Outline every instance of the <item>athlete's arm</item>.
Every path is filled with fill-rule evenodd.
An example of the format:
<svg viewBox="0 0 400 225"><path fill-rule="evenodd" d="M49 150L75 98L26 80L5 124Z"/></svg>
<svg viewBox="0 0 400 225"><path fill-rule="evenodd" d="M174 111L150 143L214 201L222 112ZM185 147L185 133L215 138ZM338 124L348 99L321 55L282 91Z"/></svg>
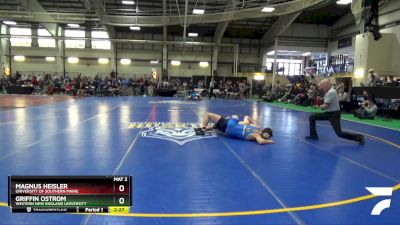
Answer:
<svg viewBox="0 0 400 225"><path fill-rule="evenodd" d="M252 117L246 116L245 116L243 121L245 125L246 124L250 124L255 125L255 122L250 118Z"/></svg>
<svg viewBox="0 0 400 225"><path fill-rule="evenodd" d="M254 121L248 116L245 116L243 120L244 121L240 121L239 124L246 125L255 125Z"/></svg>
<svg viewBox="0 0 400 225"><path fill-rule="evenodd" d="M271 140L267 140L263 138L260 134L256 133L253 133L248 136L247 136L246 140L251 141L256 141L257 143L262 145L267 144L273 143L275 142Z"/></svg>
<svg viewBox="0 0 400 225"><path fill-rule="evenodd" d="M330 105L327 103L323 103L320 107L320 109L324 110Z"/></svg>
<svg viewBox="0 0 400 225"><path fill-rule="evenodd" d="M257 143L261 144L261 145L274 143L275 142L271 140L267 140L263 138L260 136L259 135L256 139Z"/></svg>

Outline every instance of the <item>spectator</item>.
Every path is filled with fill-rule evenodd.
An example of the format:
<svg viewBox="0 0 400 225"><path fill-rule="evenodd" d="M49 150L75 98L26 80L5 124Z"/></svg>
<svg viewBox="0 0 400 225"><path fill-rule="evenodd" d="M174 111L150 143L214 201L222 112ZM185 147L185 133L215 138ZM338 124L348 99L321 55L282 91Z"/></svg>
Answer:
<svg viewBox="0 0 400 225"><path fill-rule="evenodd" d="M309 89L308 90L307 94L308 100L310 104L311 105L315 105L315 101L317 94L317 89L315 85L316 84L311 84Z"/></svg>
<svg viewBox="0 0 400 225"><path fill-rule="evenodd" d="M246 86L246 83L245 85L244 81L241 82L240 81L238 85L240 97L242 99L244 98L244 94Z"/></svg>
<svg viewBox="0 0 400 225"><path fill-rule="evenodd" d="M21 79L21 75L19 71L16 71L15 78L16 81L19 81Z"/></svg>
<svg viewBox="0 0 400 225"><path fill-rule="evenodd" d="M342 92L344 92L345 87L343 82L341 82L337 85L336 89L338 94Z"/></svg>
<svg viewBox="0 0 400 225"><path fill-rule="evenodd" d="M31 82L31 84L35 87L39 85L39 81L37 80L36 76L33 76Z"/></svg>
<svg viewBox="0 0 400 225"><path fill-rule="evenodd" d="M340 107L342 112L350 112L352 109L352 105L350 101L350 97L348 93L343 90L341 90L338 95L339 103Z"/></svg>
<svg viewBox="0 0 400 225"><path fill-rule="evenodd" d="M198 82L197 88L202 89L203 87L203 82L204 81L200 80Z"/></svg>
<svg viewBox="0 0 400 225"><path fill-rule="evenodd" d="M375 102L375 98L373 94L369 94L367 90L364 90L363 92L363 96L364 102L365 104L365 100L366 102L369 98L370 99Z"/></svg>
<svg viewBox="0 0 400 225"><path fill-rule="evenodd" d="M116 78L116 73L113 69L110 74L110 78L112 79Z"/></svg>
<svg viewBox="0 0 400 225"><path fill-rule="evenodd" d="M370 69L369 72L370 82L368 84L369 87L376 87L377 85L377 75L374 71L374 69Z"/></svg>
<svg viewBox="0 0 400 225"><path fill-rule="evenodd" d="M374 119L374 118L376 115L377 111L377 107L373 100L372 99L368 99L362 104L360 109L356 110L355 115L357 118L364 119Z"/></svg>
<svg viewBox="0 0 400 225"><path fill-rule="evenodd" d="M188 89L188 84L186 80L184 80L183 85L184 92L185 91L189 90Z"/></svg>
<svg viewBox="0 0 400 225"><path fill-rule="evenodd" d="M394 81L394 77L392 76L388 76L387 75L386 80L384 84L386 86L397 86L397 82Z"/></svg>
<svg viewBox="0 0 400 225"><path fill-rule="evenodd" d="M151 82L148 88L149 97L150 96L154 96L154 84Z"/></svg>

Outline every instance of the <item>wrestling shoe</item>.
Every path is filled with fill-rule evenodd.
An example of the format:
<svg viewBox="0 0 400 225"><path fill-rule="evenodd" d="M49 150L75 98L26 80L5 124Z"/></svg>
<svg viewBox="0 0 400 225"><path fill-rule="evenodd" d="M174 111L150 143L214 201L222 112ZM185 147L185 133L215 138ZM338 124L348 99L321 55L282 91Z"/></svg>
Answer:
<svg viewBox="0 0 400 225"><path fill-rule="evenodd" d="M201 128L194 128L195 134L198 135L205 135L205 131Z"/></svg>

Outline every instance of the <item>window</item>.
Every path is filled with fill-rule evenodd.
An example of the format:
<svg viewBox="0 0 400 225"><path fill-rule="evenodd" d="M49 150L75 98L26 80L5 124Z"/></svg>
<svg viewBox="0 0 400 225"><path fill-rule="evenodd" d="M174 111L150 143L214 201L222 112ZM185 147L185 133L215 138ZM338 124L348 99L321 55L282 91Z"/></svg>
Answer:
<svg viewBox="0 0 400 225"><path fill-rule="evenodd" d="M85 48L85 40L70 39L66 39L65 42L65 47L68 48ZM83 38L85 37L85 31L81 30L65 30L65 37Z"/></svg>
<svg viewBox="0 0 400 225"><path fill-rule="evenodd" d="M29 28L21 28L11 27L10 29L11 39L10 37L11 46L18 46L27 47L31 47L32 41L31 37L13 37L13 35L22 35L31 36L31 29Z"/></svg>
<svg viewBox="0 0 400 225"><path fill-rule="evenodd" d="M284 69L284 75L289 75L289 65L291 64L287 63L284 63L283 67Z"/></svg>
<svg viewBox="0 0 400 225"><path fill-rule="evenodd" d="M91 33L91 37L97 39L97 40L92 40L91 43L93 49L111 49L111 42L108 40L98 40L100 39L108 39L109 37L107 33L108 32L102 31L92 31Z"/></svg>
<svg viewBox="0 0 400 225"><path fill-rule="evenodd" d="M273 66L272 68L273 63L269 62L267 64L267 70L269 71L273 71Z"/></svg>
<svg viewBox="0 0 400 225"><path fill-rule="evenodd" d="M38 34L39 38L38 39L38 43L39 47L52 47L52 48L56 47L56 43L54 38L51 38L51 34L45 29L38 29Z"/></svg>
<svg viewBox="0 0 400 225"><path fill-rule="evenodd" d="M297 75L301 75L302 61L303 60L291 59L277 59L277 63L278 67L277 66L278 74L290 76ZM267 58L267 67L272 67L274 60L273 58Z"/></svg>
<svg viewBox="0 0 400 225"><path fill-rule="evenodd" d="M295 65L297 64L288 64L290 65L289 69L289 73L287 74L294 75L299 75L297 74L296 74L295 69Z"/></svg>
<svg viewBox="0 0 400 225"><path fill-rule="evenodd" d="M302 74L301 71L301 64L297 64L299 63L295 64L295 70L294 75L301 75Z"/></svg>

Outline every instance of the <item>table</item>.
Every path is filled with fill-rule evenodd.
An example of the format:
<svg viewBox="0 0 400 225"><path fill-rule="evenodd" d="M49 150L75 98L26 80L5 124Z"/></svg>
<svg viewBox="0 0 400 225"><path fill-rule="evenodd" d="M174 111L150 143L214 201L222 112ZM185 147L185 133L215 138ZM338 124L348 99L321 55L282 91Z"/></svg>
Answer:
<svg viewBox="0 0 400 225"><path fill-rule="evenodd" d="M14 86L10 86L6 88L8 94L32 94L33 90L34 92L34 87L30 87Z"/></svg>

